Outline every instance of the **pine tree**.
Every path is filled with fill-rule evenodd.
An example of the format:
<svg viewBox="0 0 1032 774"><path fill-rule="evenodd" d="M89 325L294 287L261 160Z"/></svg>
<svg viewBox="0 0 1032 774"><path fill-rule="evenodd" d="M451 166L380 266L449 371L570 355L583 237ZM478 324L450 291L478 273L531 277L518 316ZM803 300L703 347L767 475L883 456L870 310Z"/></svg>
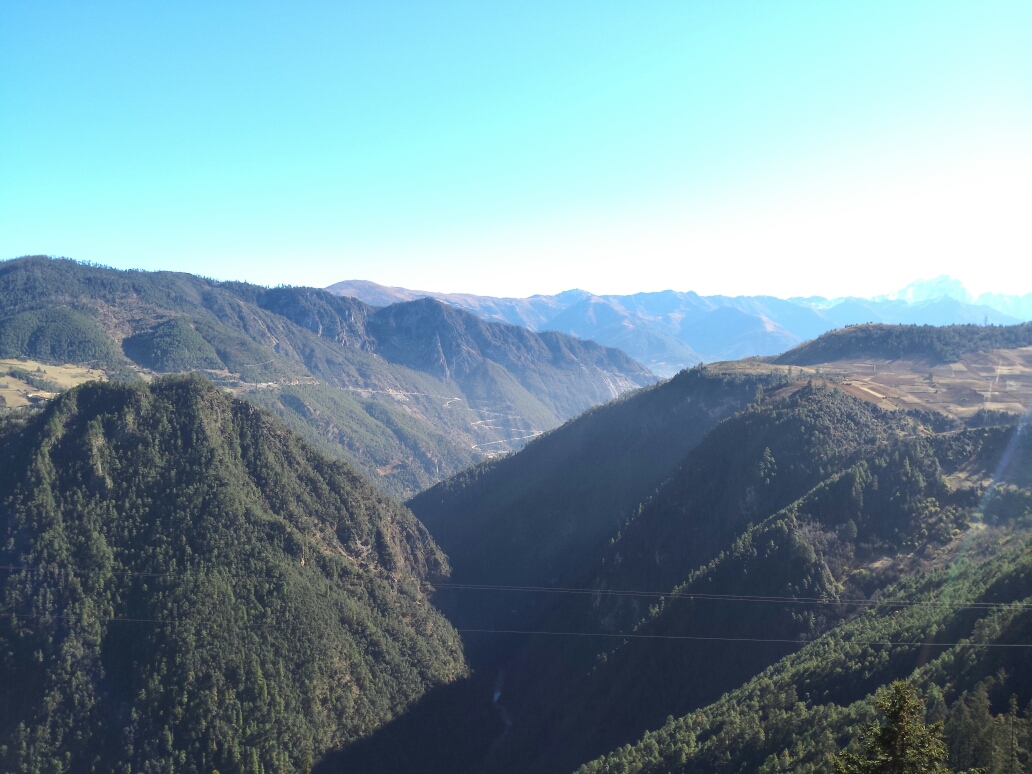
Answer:
<svg viewBox="0 0 1032 774"><path fill-rule="evenodd" d="M948 774L949 769L946 765L947 749L942 737L942 723L927 725L924 721L924 706L913 687L904 681L895 681L875 702L885 717L881 723L872 723L861 731L860 739L865 749L863 754L841 753L835 765L839 774Z"/></svg>

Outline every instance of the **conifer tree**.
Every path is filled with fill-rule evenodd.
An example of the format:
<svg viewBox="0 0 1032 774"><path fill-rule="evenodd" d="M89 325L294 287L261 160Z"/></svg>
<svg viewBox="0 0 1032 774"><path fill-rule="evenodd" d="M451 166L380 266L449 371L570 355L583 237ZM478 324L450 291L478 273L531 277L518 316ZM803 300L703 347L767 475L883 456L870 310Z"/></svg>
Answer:
<svg viewBox="0 0 1032 774"><path fill-rule="evenodd" d="M927 725L924 721L924 706L913 687L904 681L895 681L877 700L876 704L884 716L883 722L870 724L861 731L860 739L865 749L863 754L841 753L835 765L839 774L947 774L950 770L946 765L947 749L942 737L942 723Z"/></svg>

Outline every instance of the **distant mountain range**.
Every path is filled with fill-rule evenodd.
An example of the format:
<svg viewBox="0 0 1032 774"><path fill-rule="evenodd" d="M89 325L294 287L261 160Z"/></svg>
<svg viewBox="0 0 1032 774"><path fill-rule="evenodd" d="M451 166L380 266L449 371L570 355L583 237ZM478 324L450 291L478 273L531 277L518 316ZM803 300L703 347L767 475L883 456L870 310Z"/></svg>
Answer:
<svg viewBox="0 0 1032 774"><path fill-rule="evenodd" d="M554 295L537 295L526 298L501 298L463 294L451 294L388 287L365 281L343 281L326 289L337 295L354 297L377 307L430 296L485 319L519 325L534 331L553 330L619 348L660 376L669 376L690 365L761 355L776 355L832 329L859 323L952 325L965 323L1007 325L1032 318L1032 294L1018 297L987 293L974 299L958 281L943 277L913 284L896 294L869 299L852 297L833 299L818 297L783 299L766 296L701 296L693 292L666 291L628 295L596 295L583 290L570 290Z"/></svg>
<svg viewBox="0 0 1032 774"><path fill-rule="evenodd" d="M85 364L117 379L149 378L155 374L197 372L276 414L324 452L344 457L385 491L407 497L480 459L519 448L526 440L628 390L654 383L657 377L621 351L551 331L536 333L515 325L484 320L436 300L424 298L379 308L315 288L281 287L272 289L236 282L217 282L183 273L123 271L42 257L28 257L0 262L0 358L30 358L43 364Z"/></svg>

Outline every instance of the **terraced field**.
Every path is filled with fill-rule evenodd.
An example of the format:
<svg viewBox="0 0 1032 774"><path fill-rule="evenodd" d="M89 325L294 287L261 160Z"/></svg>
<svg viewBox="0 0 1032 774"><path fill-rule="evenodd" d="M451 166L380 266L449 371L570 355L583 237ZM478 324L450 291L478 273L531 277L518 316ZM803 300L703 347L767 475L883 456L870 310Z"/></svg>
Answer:
<svg viewBox="0 0 1032 774"><path fill-rule="evenodd" d="M999 349L965 354L954 363L933 363L920 359L848 359L812 366L791 366L777 365L760 358L714 364L707 367L722 372L775 372L784 374L794 380L811 379L831 382L847 393L887 408L935 410L962 420L969 420L982 411L1024 414L1032 405L1032 346L1016 349Z"/></svg>
<svg viewBox="0 0 1032 774"><path fill-rule="evenodd" d="M56 395L56 391L40 388L42 383L51 382L61 390L69 389L90 380L107 380L104 370L75 365L50 365L31 360L13 359L0 359L0 406L15 408L25 406L52 398ZM22 374L27 374L32 378L27 378Z"/></svg>

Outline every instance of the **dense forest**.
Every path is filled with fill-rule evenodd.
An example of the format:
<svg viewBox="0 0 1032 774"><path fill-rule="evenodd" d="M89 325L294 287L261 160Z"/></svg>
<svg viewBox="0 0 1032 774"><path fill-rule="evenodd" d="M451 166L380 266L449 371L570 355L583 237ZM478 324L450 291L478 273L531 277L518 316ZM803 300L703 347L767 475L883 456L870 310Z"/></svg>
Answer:
<svg viewBox="0 0 1032 774"><path fill-rule="evenodd" d="M910 676L928 701L930 721L942 720L953 761L985 761L984 749L964 743L964 713L991 713L993 729L1026 729L1025 705L1032 699L1032 654L1028 649L933 645L980 637L998 644L1032 642L1024 609L1032 523L1032 435L1009 423L975 430L926 412L887 411L823 385L795 384L765 398L761 390L697 441L659 487L639 491L640 503L611 526L609 542L559 581L516 575L523 566L498 554L493 582L490 563L478 564L477 583L509 587L439 590L470 646L480 676L458 691L431 691L414 714L380 730L326 771L571 771L584 760L603 754L588 771L824 771L871 718L878 688ZM480 551L502 511L491 503L521 489L520 457L532 460L540 440L510 460L447 482L413 500L418 512L433 495L435 516L476 511L488 524L441 532L456 568ZM498 711L505 728L480 741L468 736L453 750L426 735L429 717L469 718L477 701ZM570 564L597 543L564 530ZM408 742L435 752L417 765L397 750ZM498 634L494 630L583 633L588 636ZM591 593L542 593L533 586L585 589ZM749 686L766 679L759 697ZM778 691L766 687L781 673ZM623 402L643 401L648 391Z"/></svg>
<svg viewBox="0 0 1032 774"><path fill-rule="evenodd" d="M721 375L699 368L684 371L669 381L596 408L531 443L518 454L474 466L414 497L408 504L452 559L454 584L510 584L561 586L581 571L583 565L598 556L629 514L669 476L687 453L721 419L748 405L758 390L778 382L772 375ZM521 623L538 601L531 597L516 597L501 607L460 589L439 588L437 599L455 620L504 628Z"/></svg>
<svg viewBox="0 0 1032 774"><path fill-rule="evenodd" d="M662 495L627 527L600 562L590 582L591 588L653 590L663 595L603 594L591 607L568 600L541 628L573 627L577 631L633 632L636 637L603 655L573 644L563 648L561 664L583 663L587 674L556 701L554 686L568 682L561 673L543 671L540 650L528 660L529 691L566 720L565 750L576 732L597 749L709 703L796 648L866 608L867 601L889 597L886 588L899 578L930 570L954 560L960 537L974 527L976 492L949 489L933 445L917 437L892 438L893 415L851 425L842 417L820 433L834 442L822 451L809 422L793 432L783 419L820 418L819 403L852 402L820 388L811 395L798 394L799 406L741 416L736 441L725 435L725 450L748 447L748 432L763 445L754 456L755 466L743 466L737 474L725 455L705 442L690 456L690 479L716 482L710 487L692 486L686 496L665 500ZM1007 430L987 433L961 432L955 441L995 456L1004 448ZM1000 532L1027 529L1030 512L1012 510ZM783 442L772 450L765 442L775 438ZM1000 490L987 503L1007 498ZM781 496L773 487L780 477Z"/></svg>
<svg viewBox="0 0 1032 774"><path fill-rule="evenodd" d="M840 750L858 751L860 726L874 718L874 701L882 685L904 677L913 683L924 697L929 721L943 721L951 768L955 771L983 768L991 773L1028 771L1032 746L1032 655L1032 545L1026 540L1013 547L1005 546L984 564L970 562L920 575L885 589L885 602L842 624L708 706L667 722L634 744L623 747L582 767L579 772L634 774L638 772L822 772L832 770Z"/></svg>
<svg viewBox="0 0 1032 774"><path fill-rule="evenodd" d="M117 370L124 365L121 355L110 339L91 316L65 308L58 307L26 311L6 316L0 319L0 358L25 357L48 362L93 364Z"/></svg>
<svg viewBox="0 0 1032 774"><path fill-rule="evenodd" d="M148 386L92 382L65 393L37 415L6 425L0 437L0 584L3 590L0 646L0 770L15 772L293 772L306 770L327 751L367 734L417 700L429 688L466 674L458 635L429 602L427 579L447 573L447 560L412 514L369 486L344 463L323 456L268 415L197 377L170 377Z"/></svg>

